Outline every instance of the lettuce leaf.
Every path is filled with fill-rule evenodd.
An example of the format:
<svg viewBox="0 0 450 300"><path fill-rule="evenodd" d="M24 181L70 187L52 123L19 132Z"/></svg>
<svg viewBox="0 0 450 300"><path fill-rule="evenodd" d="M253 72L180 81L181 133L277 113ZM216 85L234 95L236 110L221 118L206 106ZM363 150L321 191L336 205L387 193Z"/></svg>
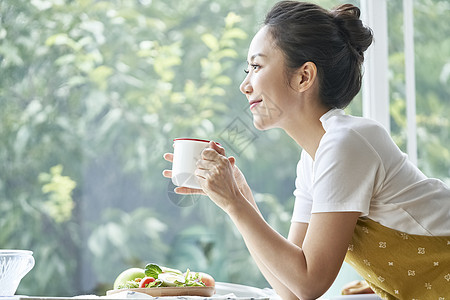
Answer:
<svg viewBox="0 0 450 300"><path fill-rule="evenodd" d="M156 279L158 278L159 274L163 273L162 269L156 264L153 264L151 263L146 265L145 270L144 272L146 276L155 278Z"/></svg>

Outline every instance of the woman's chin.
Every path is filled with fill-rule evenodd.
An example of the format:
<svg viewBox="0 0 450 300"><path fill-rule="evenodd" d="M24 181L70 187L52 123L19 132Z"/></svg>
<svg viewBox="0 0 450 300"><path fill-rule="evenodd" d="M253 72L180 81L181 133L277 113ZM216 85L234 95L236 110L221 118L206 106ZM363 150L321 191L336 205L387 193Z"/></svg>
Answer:
<svg viewBox="0 0 450 300"><path fill-rule="evenodd" d="M273 128L272 124L270 124L266 121L262 120L258 118L254 118L253 121L254 127L259 130L262 131L267 130Z"/></svg>

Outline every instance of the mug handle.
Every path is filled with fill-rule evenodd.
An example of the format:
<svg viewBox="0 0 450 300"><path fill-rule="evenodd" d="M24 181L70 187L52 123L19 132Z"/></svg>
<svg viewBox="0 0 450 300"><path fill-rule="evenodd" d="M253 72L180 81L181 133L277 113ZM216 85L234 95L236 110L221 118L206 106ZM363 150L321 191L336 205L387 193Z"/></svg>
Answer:
<svg viewBox="0 0 450 300"><path fill-rule="evenodd" d="M20 276L22 278L33 268L35 264L35 260L33 256L30 256L27 263L26 267Z"/></svg>

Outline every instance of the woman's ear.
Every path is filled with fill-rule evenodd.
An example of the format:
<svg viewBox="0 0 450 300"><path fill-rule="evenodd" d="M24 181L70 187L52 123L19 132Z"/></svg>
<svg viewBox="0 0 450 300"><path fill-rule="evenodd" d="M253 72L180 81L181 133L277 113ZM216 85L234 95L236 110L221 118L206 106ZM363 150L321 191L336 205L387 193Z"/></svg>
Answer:
<svg viewBox="0 0 450 300"><path fill-rule="evenodd" d="M295 86L298 92L304 92L311 88L316 80L317 76L317 69L316 65L312 62L307 61L309 62L304 63L296 72L294 75L293 80L294 85L292 86Z"/></svg>

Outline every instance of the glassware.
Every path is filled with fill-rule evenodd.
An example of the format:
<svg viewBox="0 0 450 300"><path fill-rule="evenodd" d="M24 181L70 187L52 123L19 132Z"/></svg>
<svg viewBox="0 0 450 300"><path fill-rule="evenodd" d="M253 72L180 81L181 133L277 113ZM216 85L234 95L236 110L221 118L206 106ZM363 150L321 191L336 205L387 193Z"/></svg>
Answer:
<svg viewBox="0 0 450 300"><path fill-rule="evenodd" d="M12 250L0 249L0 297L5 296L13 296L15 293L19 285L21 280L34 266L35 262L32 251L24 250Z"/></svg>

